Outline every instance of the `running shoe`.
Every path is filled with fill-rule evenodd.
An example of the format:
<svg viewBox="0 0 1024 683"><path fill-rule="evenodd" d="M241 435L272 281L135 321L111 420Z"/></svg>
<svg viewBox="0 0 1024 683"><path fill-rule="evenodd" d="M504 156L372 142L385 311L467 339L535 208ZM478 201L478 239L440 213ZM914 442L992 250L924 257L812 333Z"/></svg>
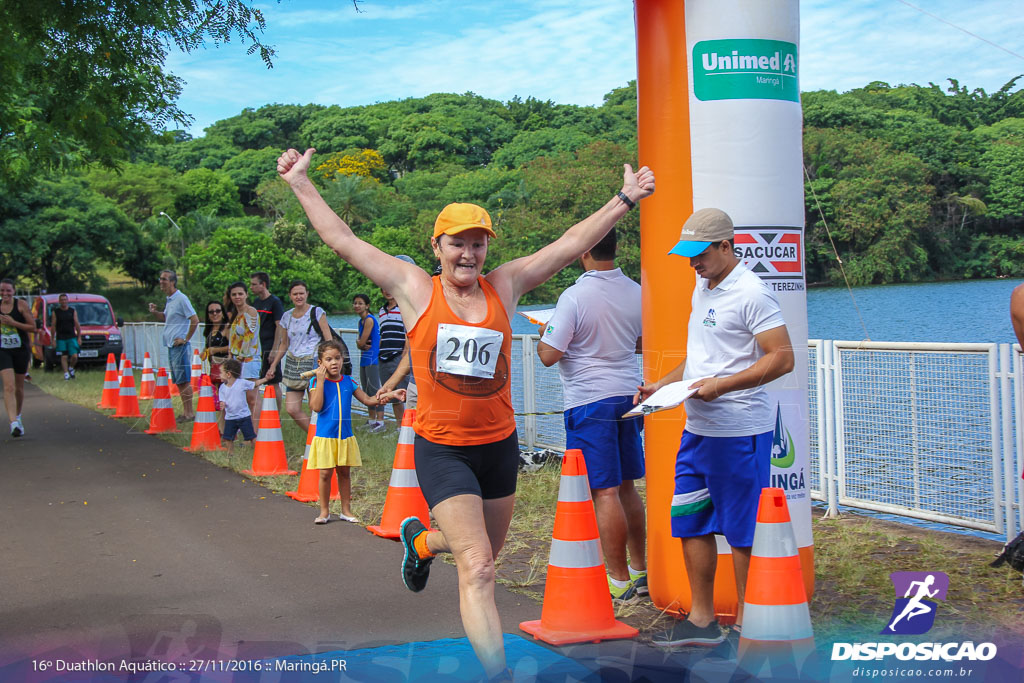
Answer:
<svg viewBox="0 0 1024 683"><path fill-rule="evenodd" d="M70 368L69 371L71 379L76 379L76 375L75 370L74 368Z"/></svg>
<svg viewBox="0 0 1024 683"><path fill-rule="evenodd" d="M699 627L688 620L679 620L674 623L672 628L654 637L651 644L660 647L695 646L714 646L724 641L726 637L719 626L718 620L714 620L704 627Z"/></svg>
<svg viewBox="0 0 1024 683"><path fill-rule="evenodd" d="M400 537L405 550L403 562L403 581L407 588L415 593L423 590L429 577L429 569L433 558L421 559L414 545L415 538L421 533L425 532L426 528L416 517L412 516L405 519L402 523L400 529Z"/></svg>
<svg viewBox="0 0 1024 683"><path fill-rule="evenodd" d="M20 422L21 421L16 420L10 423L11 435L16 438L23 436L24 430Z"/></svg>
<svg viewBox="0 0 1024 683"><path fill-rule="evenodd" d="M613 604L633 604L639 601L640 597L637 591L635 582L631 581L624 587L619 587L613 584L610 576L608 576L608 584Z"/></svg>
<svg viewBox="0 0 1024 683"><path fill-rule="evenodd" d="M64 375L64 380L67 381L71 379L71 376L69 372L65 372Z"/></svg>
<svg viewBox="0 0 1024 683"><path fill-rule="evenodd" d="M372 434L377 434L386 431L386 427L385 423L377 423L367 429L368 432Z"/></svg>
<svg viewBox="0 0 1024 683"><path fill-rule="evenodd" d="M641 597L647 597L649 594L648 580L646 571L636 572L629 568L630 579L635 583L637 594Z"/></svg>

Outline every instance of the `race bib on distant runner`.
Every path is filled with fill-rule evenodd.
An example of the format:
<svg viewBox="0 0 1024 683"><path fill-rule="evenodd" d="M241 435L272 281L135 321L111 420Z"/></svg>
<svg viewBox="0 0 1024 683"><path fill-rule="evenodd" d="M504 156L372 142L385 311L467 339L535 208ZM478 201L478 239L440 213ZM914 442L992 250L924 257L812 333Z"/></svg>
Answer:
<svg viewBox="0 0 1024 683"><path fill-rule="evenodd" d="M21 345L21 340L16 327L4 325L0 327L0 348L9 349L19 348Z"/></svg>
<svg viewBox="0 0 1024 683"><path fill-rule="evenodd" d="M489 379L493 378L503 339L502 332L485 328L443 323L438 325L436 355L436 372Z"/></svg>

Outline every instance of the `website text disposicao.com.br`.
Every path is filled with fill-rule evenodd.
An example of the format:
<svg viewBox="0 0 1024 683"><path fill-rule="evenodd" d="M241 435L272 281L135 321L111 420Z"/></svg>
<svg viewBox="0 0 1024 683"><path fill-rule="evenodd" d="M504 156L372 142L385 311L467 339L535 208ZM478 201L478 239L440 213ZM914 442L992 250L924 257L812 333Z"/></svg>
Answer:
<svg viewBox="0 0 1024 683"><path fill-rule="evenodd" d="M895 678L904 679L912 677L921 679L934 677L943 679L956 678L970 679L973 675L975 670L971 667L958 667L938 669L924 669L909 667L877 667L861 666L853 669L851 675L858 678L869 679Z"/></svg>
<svg viewBox="0 0 1024 683"><path fill-rule="evenodd" d="M870 679L875 678L971 678L974 674L974 666L959 662L989 661L995 657L998 648L992 643L976 644L969 642L959 643L834 643L831 660L883 660L893 656L899 662L855 666L851 672L853 677ZM929 660L937 663L929 668L919 664Z"/></svg>

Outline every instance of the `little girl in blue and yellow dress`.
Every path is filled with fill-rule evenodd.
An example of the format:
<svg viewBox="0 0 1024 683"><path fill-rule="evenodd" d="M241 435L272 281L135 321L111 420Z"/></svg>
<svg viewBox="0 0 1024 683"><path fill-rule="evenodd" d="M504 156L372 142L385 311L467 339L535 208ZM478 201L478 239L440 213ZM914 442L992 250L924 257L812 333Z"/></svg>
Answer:
<svg viewBox="0 0 1024 683"><path fill-rule="evenodd" d="M382 405L394 399L405 401L405 389L382 394L379 399L363 392L351 377L342 375L342 346L333 340L326 340L317 347L318 366L309 399L310 408L317 413L316 431L310 446L307 469L320 469L319 488L320 515L314 520L314 524L326 524L330 519L329 506L332 469L337 471L339 489L342 511L339 519L355 523L359 521L351 512L351 492L349 468L361 466L359 447L352 430L351 415L351 397L370 407Z"/></svg>

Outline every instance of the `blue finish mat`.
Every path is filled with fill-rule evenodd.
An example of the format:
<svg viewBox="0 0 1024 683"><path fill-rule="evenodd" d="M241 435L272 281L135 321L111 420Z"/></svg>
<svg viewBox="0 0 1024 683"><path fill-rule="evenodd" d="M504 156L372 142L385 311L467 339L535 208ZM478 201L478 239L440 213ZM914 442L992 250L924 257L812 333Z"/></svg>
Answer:
<svg viewBox="0 0 1024 683"><path fill-rule="evenodd" d="M473 682L484 680L484 673L467 639L461 638L412 643L356 650L330 652L313 655L275 658L264 663L281 674L281 681L356 681L360 683L393 682L400 681L422 683L430 681ZM585 679L592 672L580 664L532 641L515 635L504 634L504 643L507 661L514 677L552 683Z"/></svg>

